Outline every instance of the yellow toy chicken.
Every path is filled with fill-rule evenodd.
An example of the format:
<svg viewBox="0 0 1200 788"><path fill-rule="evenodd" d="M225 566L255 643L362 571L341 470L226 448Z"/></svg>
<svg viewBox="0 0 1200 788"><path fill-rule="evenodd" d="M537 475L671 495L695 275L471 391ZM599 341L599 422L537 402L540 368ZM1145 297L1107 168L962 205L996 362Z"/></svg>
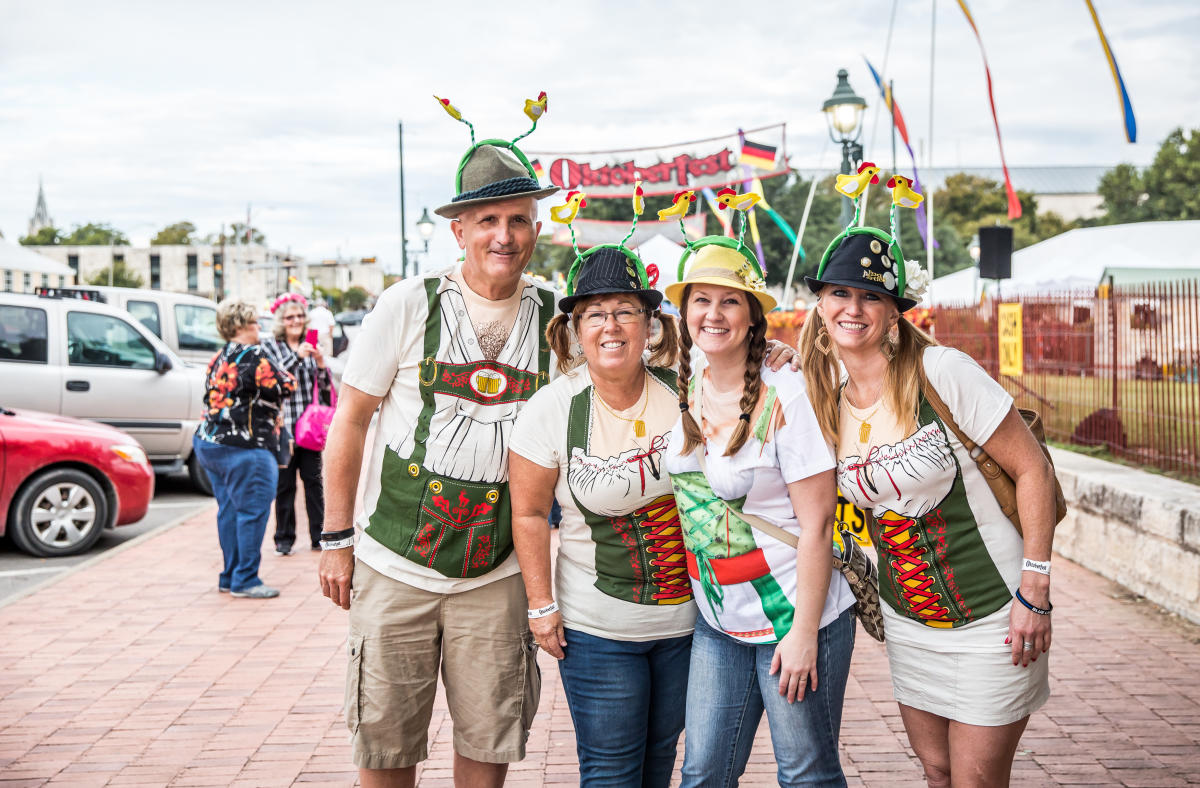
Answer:
<svg viewBox="0 0 1200 788"><path fill-rule="evenodd" d="M634 215L641 216L644 211L644 194L640 180L636 180L634 184L633 207Z"/></svg>
<svg viewBox="0 0 1200 788"><path fill-rule="evenodd" d="M852 199L856 198L862 194L869 184L877 184L879 180L878 176L879 168L873 162L864 162L859 166L857 175L849 175L839 174L836 178L835 190L841 194Z"/></svg>
<svg viewBox="0 0 1200 788"><path fill-rule="evenodd" d="M555 206L550 209L551 219L557 223L566 224L573 222L580 208L586 206L586 194L581 191L570 191L566 196L566 201L563 205Z"/></svg>
<svg viewBox="0 0 1200 788"><path fill-rule="evenodd" d="M676 194L673 199L673 203L671 207L658 211L659 220L677 219L681 220L686 216L690 209L692 203L695 199L695 194L694 190L684 190Z"/></svg>
<svg viewBox="0 0 1200 788"><path fill-rule="evenodd" d="M450 103L450 99L441 98L434 95L433 97L439 102L450 116L456 120L462 120L462 115L460 111Z"/></svg>
<svg viewBox="0 0 1200 788"><path fill-rule="evenodd" d="M536 100L525 99L524 112L530 119L536 123L547 110L547 95L545 91L541 91Z"/></svg>
<svg viewBox="0 0 1200 788"><path fill-rule="evenodd" d="M914 209L924 200L923 196L911 188L912 180L900 175L894 175L886 184L888 188L892 190L893 202L896 206Z"/></svg>
<svg viewBox="0 0 1200 788"><path fill-rule="evenodd" d="M726 187L716 193L716 199L719 209L723 210L728 207L734 210L745 211L750 209L762 199L761 195L754 192L750 192L740 195L732 188Z"/></svg>

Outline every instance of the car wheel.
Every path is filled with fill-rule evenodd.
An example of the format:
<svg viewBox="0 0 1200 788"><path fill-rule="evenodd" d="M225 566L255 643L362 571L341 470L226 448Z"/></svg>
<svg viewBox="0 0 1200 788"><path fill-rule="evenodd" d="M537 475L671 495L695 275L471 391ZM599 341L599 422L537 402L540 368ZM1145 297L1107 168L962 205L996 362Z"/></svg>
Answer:
<svg viewBox="0 0 1200 788"><path fill-rule="evenodd" d="M194 452L187 464L189 477L197 491L204 495L213 496L213 491L212 486L206 471L201 466Z"/></svg>
<svg viewBox="0 0 1200 788"><path fill-rule="evenodd" d="M9 521L9 531L16 546L24 552L43 557L67 556L85 552L98 540L108 520L109 503L99 484L89 474L73 469L60 469L44 472L27 482L14 502Z"/></svg>

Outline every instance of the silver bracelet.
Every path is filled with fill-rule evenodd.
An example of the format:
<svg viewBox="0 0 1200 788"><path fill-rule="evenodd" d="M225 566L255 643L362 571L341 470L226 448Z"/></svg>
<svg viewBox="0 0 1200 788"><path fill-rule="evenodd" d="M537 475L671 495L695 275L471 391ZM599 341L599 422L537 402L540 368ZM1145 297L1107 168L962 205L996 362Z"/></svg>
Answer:
<svg viewBox="0 0 1200 788"><path fill-rule="evenodd" d="M1028 558L1023 558L1022 571L1030 571L1049 576L1051 566L1050 561L1038 561Z"/></svg>
<svg viewBox="0 0 1200 788"><path fill-rule="evenodd" d="M323 541L320 543L322 551L341 549L349 547L353 547L355 542L354 537L350 537L331 541Z"/></svg>
<svg viewBox="0 0 1200 788"><path fill-rule="evenodd" d="M528 609L527 611L529 619L541 618L552 614L559 611L559 607L557 603L552 601L549 605L536 609Z"/></svg>

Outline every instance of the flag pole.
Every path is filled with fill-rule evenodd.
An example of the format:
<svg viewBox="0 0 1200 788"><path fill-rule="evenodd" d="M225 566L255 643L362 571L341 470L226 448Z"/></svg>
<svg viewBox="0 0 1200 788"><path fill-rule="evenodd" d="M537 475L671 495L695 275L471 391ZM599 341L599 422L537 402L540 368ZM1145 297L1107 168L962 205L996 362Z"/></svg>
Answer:
<svg viewBox="0 0 1200 788"><path fill-rule="evenodd" d="M933 155L935 62L936 24L936 0L931 0L930 69L929 130L929 157L926 165L929 169L932 179L933 167ZM928 232L930 240L927 246L927 260L930 283L927 292L926 297L932 306L933 302L933 284L935 276L935 239L934 196L932 187L926 193L924 202L926 207Z"/></svg>

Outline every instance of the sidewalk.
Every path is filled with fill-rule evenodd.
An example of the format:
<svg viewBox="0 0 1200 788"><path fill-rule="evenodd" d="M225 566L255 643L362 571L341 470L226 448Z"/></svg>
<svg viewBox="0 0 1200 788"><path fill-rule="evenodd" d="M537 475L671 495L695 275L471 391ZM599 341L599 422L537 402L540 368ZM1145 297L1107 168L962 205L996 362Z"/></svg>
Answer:
<svg viewBox="0 0 1200 788"><path fill-rule="evenodd" d="M301 551L287 558L273 555L268 535L261 576L283 591L279 599L263 601L234 599L215 590L220 558L212 510L70 575L0 610L0 787L140 785L204 786L353 785L356 779L341 713L346 615L320 595L316 580L317 554ZM1032 720L1014 765L1014 786L1081 785L1169 786L1200 785L1200 630L1126 598L1118 587L1060 557L1055 560L1052 700ZM841 756L852 786L924 786L919 769L908 748L890 690L883 647L859 632L844 714ZM508 786L572 785L578 782L572 727L553 660L542 654L543 694L525 762L512 765ZM451 786L450 723L441 698L430 726L431 756L420 775L421 786ZM769 737L763 725L743 785L775 785Z"/></svg>

